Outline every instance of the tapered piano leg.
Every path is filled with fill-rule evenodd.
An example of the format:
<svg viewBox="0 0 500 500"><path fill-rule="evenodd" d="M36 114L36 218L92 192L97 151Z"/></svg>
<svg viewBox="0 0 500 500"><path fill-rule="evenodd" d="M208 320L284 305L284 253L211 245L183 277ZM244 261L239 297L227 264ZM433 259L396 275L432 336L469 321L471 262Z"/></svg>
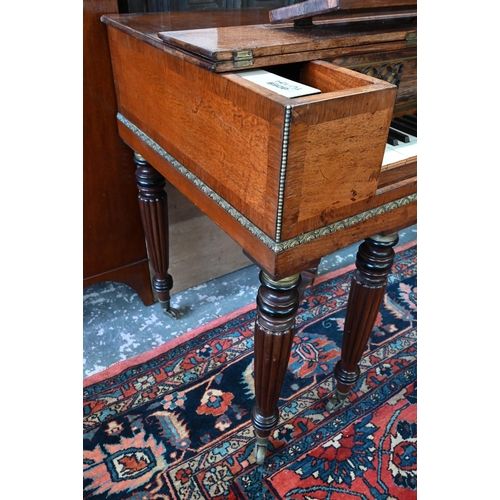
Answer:
<svg viewBox="0 0 500 500"><path fill-rule="evenodd" d="M273 428L277 425L279 418L278 402L283 385L290 356L295 328L295 319L299 303L299 287L301 280L300 274L276 281L261 271L259 277L261 284L257 297L257 317L255 325L254 364L255 396L255 403L252 413L252 420L257 438L255 451L257 463L262 464L266 456L268 440Z"/></svg>
<svg viewBox="0 0 500 500"><path fill-rule="evenodd" d="M360 246L356 258L356 270L352 278L346 314L341 353L341 357L335 367L334 374L336 381L336 390L333 396L327 404L326 409L332 413L341 408L350 390L356 383L360 375L358 364L361 358L376 320L386 288L388 276L394 261L395 254L393 248L398 243L398 235L395 233L387 236L376 235L366 239Z"/></svg>
<svg viewBox="0 0 500 500"><path fill-rule="evenodd" d="M158 172L139 154L135 152L134 161L137 167L136 172L136 180L139 193L138 197L141 215L150 262L154 273L152 284L158 296L159 301L165 313L174 318L178 318L179 312L170 306L170 291L173 285L172 275L168 274L169 260L168 217L168 208L164 177Z"/></svg>

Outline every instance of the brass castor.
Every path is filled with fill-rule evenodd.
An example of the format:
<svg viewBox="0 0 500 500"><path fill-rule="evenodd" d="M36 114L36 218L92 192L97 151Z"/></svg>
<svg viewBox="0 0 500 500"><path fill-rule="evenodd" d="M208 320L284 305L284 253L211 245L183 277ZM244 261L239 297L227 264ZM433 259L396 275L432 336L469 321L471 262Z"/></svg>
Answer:
<svg viewBox="0 0 500 500"><path fill-rule="evenodd" d="M160 299L160 303L163 309L164 314L174 319L179 319L180 315L181 317L180 311L170 306L170 301L161 301Z"/></svg>
<svg viewBox="0 0 500 500"><path fill-rule="evenodd" d="M179 319L180 315L181 317L180 311L174 308L167 308L169 309L164 309L164 313L170 317L174 319Z"/></svg>
<svg viewBox="0 0 500 500"><path fill-rule="evenodd" d="M255 451L256 463L261 466L264 462L267 454L267 450L268 438L263 438L257 437L257 439L255 447Z"/></svg>
<svg viewBox="0 0 500 500"><path fill-rule="evenodd" d="M329 413L333 413L343 407L345 401L347 396L347 394L343 394L336 390L334 394L331 399L330 399L326 405L326 409Z"/></svg>

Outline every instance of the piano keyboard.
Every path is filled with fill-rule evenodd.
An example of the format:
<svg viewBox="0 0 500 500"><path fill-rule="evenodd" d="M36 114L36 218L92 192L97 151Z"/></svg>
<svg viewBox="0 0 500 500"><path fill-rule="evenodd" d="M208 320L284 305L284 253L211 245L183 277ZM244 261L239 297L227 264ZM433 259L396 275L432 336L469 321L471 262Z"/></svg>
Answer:
<svg viewBox="0 0 500 500"><path fill-rule="evenodd" d="M382 164L383 166L401 161L417 155L417 117L412 115L409 115L392 120L390 127L386 146Z"/></svg>

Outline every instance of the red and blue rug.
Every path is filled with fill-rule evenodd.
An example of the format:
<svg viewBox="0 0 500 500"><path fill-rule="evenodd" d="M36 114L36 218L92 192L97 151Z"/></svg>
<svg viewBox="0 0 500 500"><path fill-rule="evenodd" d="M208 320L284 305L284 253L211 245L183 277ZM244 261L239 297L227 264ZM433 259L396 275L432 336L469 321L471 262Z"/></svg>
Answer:
<svg viewBox="0 0 500 500"><path fill-rule="evenodd" d="M416 323L416 245L398 250L382 307L360 365L361 376L343 409L333 416L324 409L334 389L333 368L339 357L346 305L353 266L325 277L307 291L297 318L297 331L280 404L281 419L270 440L268 456L263 466L257 466L253 455L255 438L250 416L254 401L253 384L253 329L256 312L253 305L224 320L193 332L178 341L86 379L84 385L84 498L113 500L278 499L352 499L401 500L416 499L417 416Z"/></svg>

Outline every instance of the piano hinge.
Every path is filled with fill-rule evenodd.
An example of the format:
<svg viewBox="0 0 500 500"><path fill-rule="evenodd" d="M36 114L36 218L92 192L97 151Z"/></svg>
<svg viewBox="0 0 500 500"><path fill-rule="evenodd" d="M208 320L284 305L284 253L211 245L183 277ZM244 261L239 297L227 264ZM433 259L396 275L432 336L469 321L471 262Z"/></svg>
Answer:
<svg viewBox="0 0 500 500"><path fill-rule="evenodd" d="M253 64L253 54L251 50L242 50L244 51L240 51L233 53L233 60L235 67L241 67L252 66Z"/></svg>
<svg viewBox="0 0 500 500"><path fill-rule="evenodd" d="M410 32L412 33L408 33L405 40L406 42L406 46L412 46L417 44L417 32Z"/></svg>

